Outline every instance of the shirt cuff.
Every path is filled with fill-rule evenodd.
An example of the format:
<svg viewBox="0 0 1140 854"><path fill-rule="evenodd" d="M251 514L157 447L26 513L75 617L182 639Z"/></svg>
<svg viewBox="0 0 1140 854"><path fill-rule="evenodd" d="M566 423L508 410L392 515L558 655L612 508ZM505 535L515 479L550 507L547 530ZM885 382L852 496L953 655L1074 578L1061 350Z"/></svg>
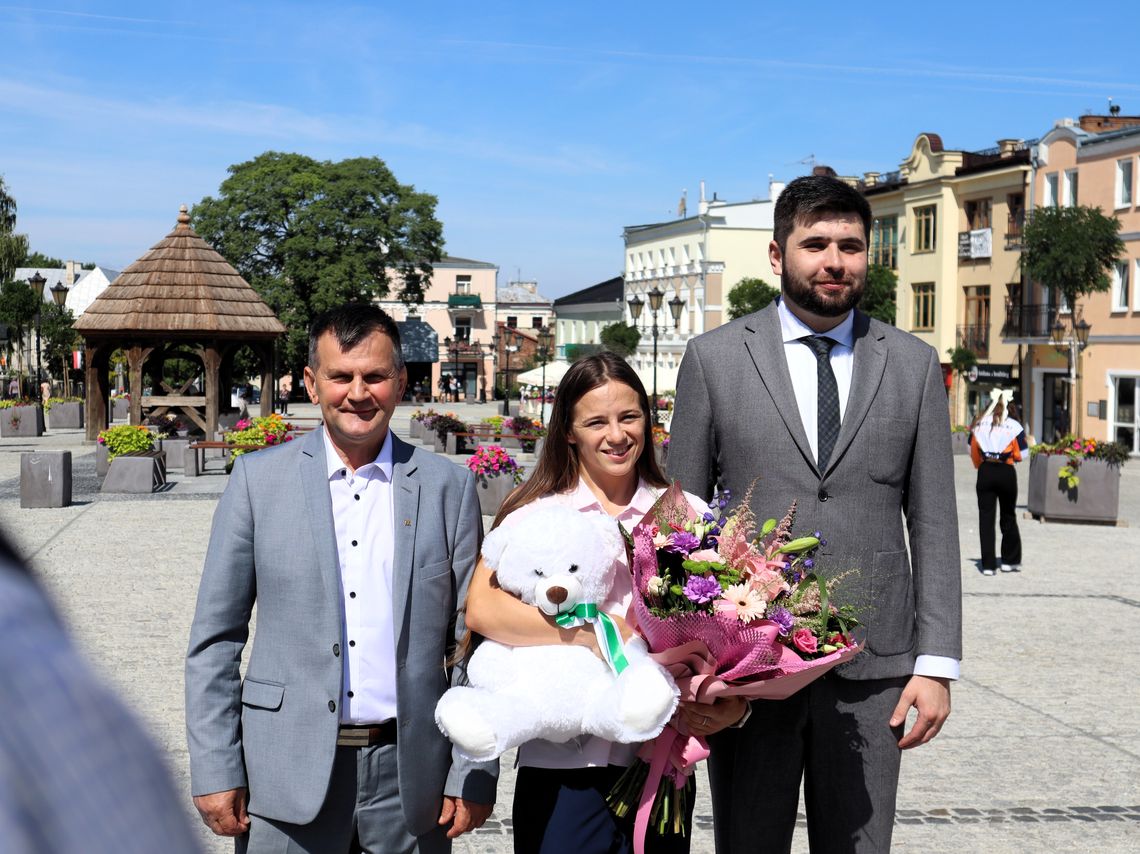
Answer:
<svg viewBox="0 0 1140 854"><path fill-rule="evenodd" d="M917 655L913 671L914 675L958 680L960 676L960 661L954 658L931 655Z"/></svg>

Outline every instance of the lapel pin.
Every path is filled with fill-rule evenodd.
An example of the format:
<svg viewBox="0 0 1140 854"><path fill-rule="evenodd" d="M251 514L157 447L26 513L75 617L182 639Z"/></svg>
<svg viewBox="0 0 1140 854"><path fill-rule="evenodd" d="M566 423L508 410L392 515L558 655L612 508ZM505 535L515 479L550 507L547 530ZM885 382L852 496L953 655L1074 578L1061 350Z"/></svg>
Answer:
<svg viewBox="0 0 1140 854"><path fill-rule="evenodd" d="M406 527L410 527L412 523L410 519L405 519L404 522L404 526Z"/></svg>

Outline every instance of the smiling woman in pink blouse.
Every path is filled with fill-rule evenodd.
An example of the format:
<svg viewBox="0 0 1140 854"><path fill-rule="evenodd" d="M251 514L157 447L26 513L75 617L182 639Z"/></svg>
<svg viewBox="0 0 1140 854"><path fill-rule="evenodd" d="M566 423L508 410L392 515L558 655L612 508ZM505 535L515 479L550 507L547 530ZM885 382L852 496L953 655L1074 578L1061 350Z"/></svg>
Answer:
<svg viewBox="0 0 1140 854"><path fill-rule="evenodd" d="M651 443L649 402L642 383L631 367L619 357L606 351L577 361L561 381L554 400L542 455L532 476L504 502L494 526L525 524L528 515L540 506L555 504L609 516L629 531L649 510L667 483L655 459ZM513 818L515 852L591 854L632 851L632 815L618 821L607 808L604 796L635 755L637 746L612 743L593 736L582 736L564 744L535 740L519 747ZM469 587L466 622L471 631L509 645L578 644L597 650L594 633L589 627L560 629L552 619L498 588L492 572L480 561ZM682 707L680 713L691 731L705 735L740 722L748 710L744 701L734 698L698 710ZM631 576L624 554L603 609L615 618L627 638L632 631L626 622L632 598ZM690 840L680 836L651 837L646 850L653 852L686 852ZM694 496L687 496L700 513L708 508Z"/></svg>

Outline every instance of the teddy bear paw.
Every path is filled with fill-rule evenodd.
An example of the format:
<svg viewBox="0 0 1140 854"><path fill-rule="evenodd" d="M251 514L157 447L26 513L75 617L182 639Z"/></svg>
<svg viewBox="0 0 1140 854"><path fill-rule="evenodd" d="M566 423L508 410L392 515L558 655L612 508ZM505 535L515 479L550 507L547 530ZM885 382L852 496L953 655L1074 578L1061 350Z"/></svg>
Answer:
<svg viewBox="0 0 1140 854"><path fill-rule="evenodd" d="M623 728L634 741L645 740L656 736L668 720L676 706L677 693L675 688L655 666L635 666L622 676L624 684L619 709L619 716Z"/></svg>
<svg viewBox="0 0 1140 854"><path fill-rule="evenodd" d="M446 703L446 693L437 708L436 714L437 724L441 730L464 755L476 761L488 761L495 758L502 752L498 746L498 738L494 726L478 711L470 707L463 708L460 703Z"/></svg>

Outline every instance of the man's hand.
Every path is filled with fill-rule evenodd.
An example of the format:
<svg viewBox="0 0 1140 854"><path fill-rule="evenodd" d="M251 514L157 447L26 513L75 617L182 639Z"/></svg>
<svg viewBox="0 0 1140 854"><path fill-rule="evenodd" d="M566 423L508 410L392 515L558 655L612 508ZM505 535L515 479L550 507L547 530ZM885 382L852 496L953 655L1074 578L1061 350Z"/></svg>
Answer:
<svg viewBox="0 0 1140 854"><path fill-rule="evenodd" d="M238 836L248 831L250 823L246 809L248 798L248 788L235 789L193 797L193 802L206 826L214 833L220 836Z"/></svg>
<svg viewBox="0 0 1140 854"><path fill-rule="evenodd" d="M918 715L911 728L898 743L900 748L905 750L929 742L939 733L951 710L949 679L915 675L908 682L890 719L890 726L897 727L904 725L911 705L917 709Z"/></svg>
<svg viewBox="0 0 1140 854"><path fill-rule="evenodd" d="M679 706L680 715L692 735L705 736L718 732L739 722L747 709L747 701L738 696L720 697L711 704L696 702L682 702Z"/></svg>
<svg viewBox="0 0 1140 854"><path fill-rule="evenodd" d="M441 813L438 822L441 826L452 823L446 835L450 839L454 839L465 833L476 829L482 826L490 815L493 809L494 804L481 804L450 796L444 796Z"/></svg>

